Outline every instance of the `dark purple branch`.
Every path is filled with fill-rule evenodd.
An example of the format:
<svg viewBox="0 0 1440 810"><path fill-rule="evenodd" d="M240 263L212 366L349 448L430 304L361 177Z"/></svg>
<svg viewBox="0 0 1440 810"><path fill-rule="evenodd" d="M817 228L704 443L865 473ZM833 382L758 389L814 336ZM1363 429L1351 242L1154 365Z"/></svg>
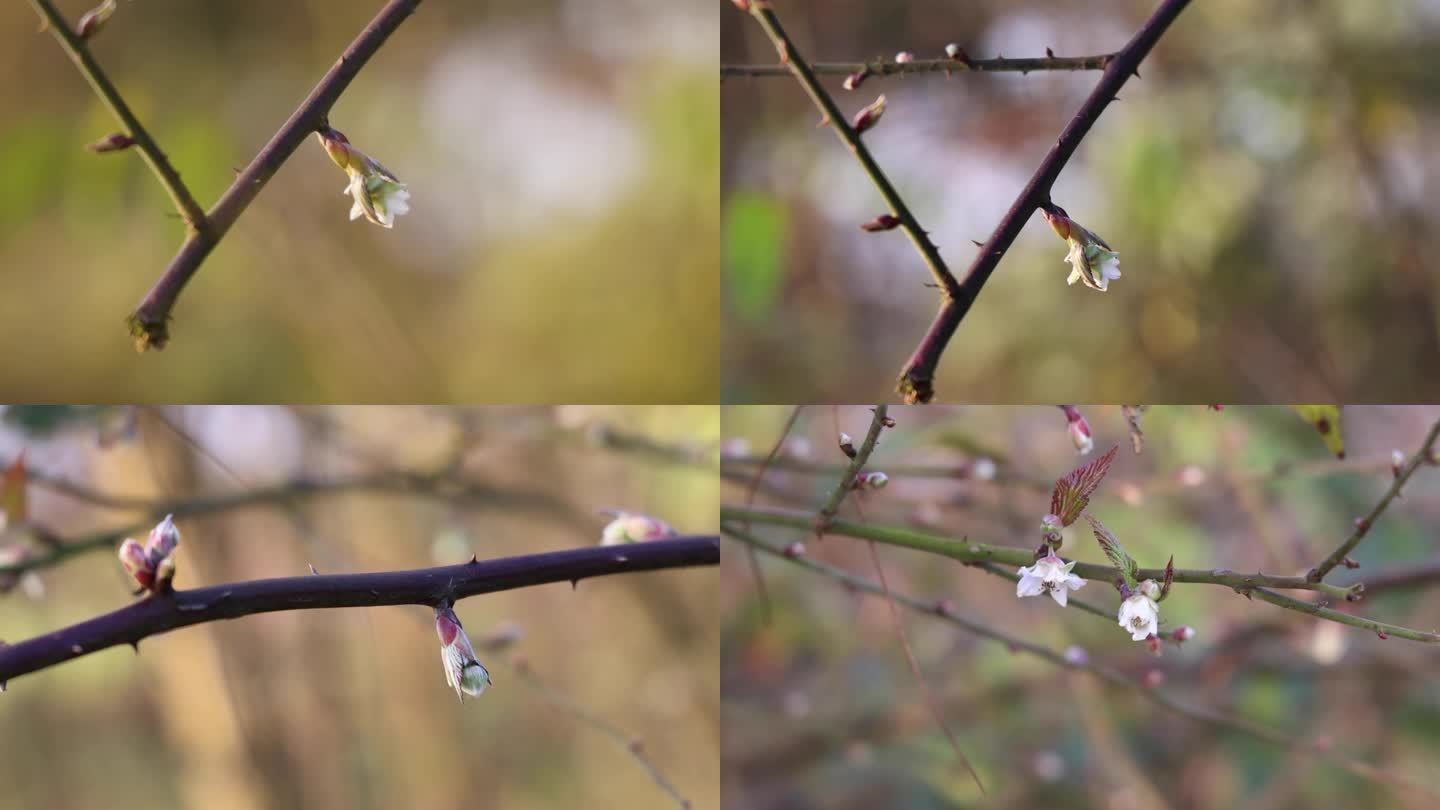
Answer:
<svg viewBox="0 0 1440 810"><path fill-rule="evenodd" d="M1049 201L1051 188L1068 161L1096 121L1132 74L1138 75L1138 66L1168 27L1188 4L1189 0L1164 0L1126 46L1113 56L1093 91L1069 123L1012 206L980 251L953 294L942 299L941 309L904 369L897 388L907 403L929 402L933 397L934 375L946 346L993 271L1035 211Z"/></svg>
<svg viewBox="0 0 1440 810"><path fill-rule="evenodd" d="M207 215L208 227L190 235L165 271L127 320L138 349L163 348L168 340L168 319L178 296L204 260L272 176L310 134L326 124L329 111L357 74L397 28L420 4L421 0L390 0L350 45L295 112L238 177Z"/></svg>
<svg viewBox="0 0 1440 810"><path fill-rule="evenodd" d="M290 577L221 584L141 599L122 609L10 646L0 647L0 683L103 649L123 644L137 645L144 638L186 626L258 613L292 610L414 604L426 605L509 589L621 573L718 564L720 556L718 536L685 537L617 546L600 546L403 571Z"/></svg>

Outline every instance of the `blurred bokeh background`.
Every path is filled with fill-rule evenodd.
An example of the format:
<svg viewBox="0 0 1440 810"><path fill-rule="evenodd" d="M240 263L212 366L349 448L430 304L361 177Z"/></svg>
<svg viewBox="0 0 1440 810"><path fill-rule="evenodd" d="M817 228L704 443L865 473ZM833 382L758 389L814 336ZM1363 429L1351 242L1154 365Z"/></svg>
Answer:
<svg viewBox="0 0 1440 810"><path fill-rule="evenodd" d="M760 557L774 615L767 626L742 543L724 539L721 591L724 805L737 810L984 807L1189 808L1430 807L1434 799L1377 784L1247 735L1171 713L1135 694L969 634L952 625L902 608L908 638L949 724L990 790L985 801L935 726L906 662L885 602L771 556ZM1347 459L1333 457L1313 429L1287 408L1167 406L1146 411L1144 452L1134 455L1119 407L1081 406L1097 437L1093 454L1078 458L1057 408L933 407L890 409L898 427L885 432L868 469L889 472L890 486L863 497L863 519L870 524L922 526L953 537L1032 549L1054 480L1117 443L1121 451L1090 507L1143 566L1209 568L1301 575L1337 546L1392 482L1391 452L1417 452L1440 407L1346 407L1344 417ZM1161 678L1160 690L1181 700L1279 729L1299 743L1323 745L1440 791L1440 693L1436 648L1286 611L1213 584L1178 584L1161 607L1162 630L1190 624L1199 636L1155 658L1107 618L1058 607L1048 599L1017 599L1013 582L943 557L879 546L891 590L927 601L949 599L959 614L1058 652L1073 646L1133 679ZM1423 465L1354 553L1359 570L1335 569L1331 583L1372 582L1364 600L1338 608L1422 631L1440 628L1439 470ZM808 407L755 502L815 511L840 474L835 425L859 439L870 422L867 408ZM753 464L777 440L789 408L755 406L725 409L722 504L742 504ZM773 545L803 541L807 556L876 580L864 541L765 526L757 521L750 528ZM1105 558L1083 523L1065 530L1064 557L1103 563ZM1432 572L1422 587L1382 588L1382 573L1413 569ZM1074 596L1114 610L1120 599L1109 585L1092 581ZM852 501L840 513L853 520L860 514Z"/></svg>
<svg viewBox="0 0 1440 810"><path fill-rule="evenodd" d="M445 683L430 609L412 606L271 613L188 628L145 640L139 650L113 648L13 680L0 700L0 808L204 808L208 810L315 807L392 808L666 808L675 806L626 747L640 739L650 760L698 809L719 807L717 570L696 567L539 586L463 600L455 607L473 640L518 632L518 642L480 653L495 679L493 690L461 704ZM295 482L376 480L371 486L180 517L179 588L272 576L413 568L596 544L605 521L595 510L620 507L662 517L683 534L716 531L716 407L560 408L226 407L5 410L0 455L8 464L23 451L28 471L28 523L67 539L154 521L149 509L104 508L57 490L56 479L111 495L158 500L161 510ZM127 605L133 598L111 550L74 556L0 597L0 636L13 643ZM5 549L30 548L12 521Z"/></svg>
<svg viewBox="0 0 1440 810"><path fill-rule="evenodd" d="M717 11L709 2L497 1L423 4L375 56L333 109L331 123L410 185L412 210L392 231L347 219L346 179L313 139L304 144L249 207L179 300L170 345L161 355L135 356L123 321L172 258L184 234L167 196L136 153L93 155L82 147L118 127L26 2L0 6L0 236L0 341L43 349L10 359L0 393L58 401L291 401L714 402L718 374ZM207 209L288 117L383 3L327 0L192 3L125 2L91 46L96 57ZM57 0L72 25L93 2Z"/></svg>
<svg viewBox="0 0 1440 810"><path fill-rule="evenodd" d="M1053 199L1120 251L1123 277L1105 294L1066 285L1065 245L1036 214L1005 258L959 330L937 374L937 397L954 402L1037 402L1060 390L1081 401L1409 401L1440 396L1440 378L1413 374L1413 360L1437 357L1437 262L1429 249L1440 229L1434 198L1440 185L1439 4L1426 0L1381 3L1216 1L1191 3L1085 140L1054 188ZM939 306L925 266L901 231L869 235L856 227L885 210L882 198L791 77L724 80L721 92L726 402L868 401L888 391ZM824 81L848 116L884 92L890 102L883 123L865 136L867 144L957 274L962 274L1040 162L1098 79L1098 72L871 77L855 93L842 90L839 75ZM891 58L901 50L934 59L953 41L974 57L1104 54L1121 48L1157 4L1148 0L977 0L973 2L790 0L775 7L804 56L817 62ZM776 51L750 17L721 2L721 62L774 64Z"/></svg>

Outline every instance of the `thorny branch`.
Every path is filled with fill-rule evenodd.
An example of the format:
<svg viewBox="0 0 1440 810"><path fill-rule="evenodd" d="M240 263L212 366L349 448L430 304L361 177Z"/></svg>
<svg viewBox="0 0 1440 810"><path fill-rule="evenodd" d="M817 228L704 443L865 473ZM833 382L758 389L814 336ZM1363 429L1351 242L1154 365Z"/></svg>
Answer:
<svg viewBox="0 0 1440 810"><path fill-rule="evenodd" d="M154 139L138 120L108 77L90 52L87 43L72 28L50 0L31 0L31 4L45 21L61 46L122 125L158 180L170 196L177 210L192 234L204 231L208 225L203 211Z"/></svg>
<svg viewBox="0 0 1440 810"><path fill-rule="evenodd" d="M804 88L826 121L851 151L875 184L896 218L926 262L937 285L950 297L958 293L959 284L940 256L938 250L869 152L855 129L849 125L833 99L825 89L786 33L768 2L750 2L748 10L761 26L776 48L782 65L786 66Z"/></svg>
<svg viewBox="0 0 1440 810"><path fill-rule="evenodd" d="M1085 659L1069 657L1038 644L1004 632L959 614L944 602L926 601L889 591L878 584L845 571L772 546L722 518L722 532L747 545L833 580L853 590L882 595L919 613L941 619L978 636L1003 643L1011 650L1036 656L1062 668L1087 672L1109 684L1127 689L1172 712L1218 727L1241 732L1292 751L1335 764L1356 775L1386 785L1399 787L1433 796L1433 791L1408 779L1385 771L1375 766L1345 757L1315 743L1301 743L1292 734L1206 707L1189 704L1158 689L1146 687L1116 669Z"/></svg>
<svg viewBox="0 0 1440 810"><path fill-rule="evenodd" d="M1131 75L1138 75L1139 65L1168 27L1188 4L1189 0L1164 0L1129 42L1108 61L1104 73L1091 94L1074 116L995 230L983 246L960 283L952 287L947 286L939 313L901 373L897 389L908 403L928 403L934 396L934 376L941 357L951 338L992 273L1034 212L1042 205L1050 203L1050 189L1091 128Z"/></svg>
<svg viewBox="0 0 1440 810"><path fill-rule="evenodd" d="M203 220L206 227L193 230L167 268L127 320L138 350L163 349L169 339L168 322L178 296L204 260L270 179L309 135L326 124L329 111L359 72L403 21L417 8L422 0L389 0L344 52L299 107L236 179Z"/></svg>
<svg viewBox="0 0 1440 810"><path fill-rule="evenodd" d="M1325 559L1307 574L1307 579L1318 583L1332 570L1343 562L1353 549L1360 543L1389 505L1399 494L1404 485L1420 466L1434 463L1434 445L1440 435L1440 420L1431 427L1422 445L1398 472L1389 488L1369 514L1357 521L1351 535Z"/></svg>
<svg viewBox="0 0 1440 810"><path fill-rule="evenodd" d="M97 651L122 644L138 645L144 638L186 626L266 612L389 605L431 605L487 593L555 582L574 582L596 576L682 567L718 565L720 557L718 536L683 537L619 546L600 546L403 571L329 575L311 575L231 583L184 590L145 598L119 610L0 649L0 683Z"/></svg>
<svg viewBox="0 0 1440 810"><path fill-rule="evenodd" d="M850 75L860 73L869 76L884 76L933 73L1000 72L1016 72L1102 70L1114 54L1102 54L1093 56L1059 57L970 59L961 57L897 62L890 60L851 62L809 63L809 70L816 75ZM789 71L784 65L721 65L720 72L722 78L737 77L769 77L786 75Z"/></svg>
<svg viewBox="0 0 1440 810"><path fill-rule="evenodd" d="M887 418L887 406L879 405L874 408L874 415L863 442L845 469L839 482L822 506L814 521L814 526L817 534L823 535L836 516L841 505L846 497L855 487L857 479L876 448L880 434L884 429Z"/></svg>

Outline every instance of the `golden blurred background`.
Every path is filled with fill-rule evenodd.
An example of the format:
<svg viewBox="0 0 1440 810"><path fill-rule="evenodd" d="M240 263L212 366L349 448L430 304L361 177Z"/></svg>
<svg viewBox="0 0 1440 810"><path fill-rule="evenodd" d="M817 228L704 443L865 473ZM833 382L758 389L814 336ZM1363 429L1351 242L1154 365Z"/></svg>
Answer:
<svg viewBox="0 0 1440 810"><path fill-rule="evenodd" d="M1116 626L1115 614L1089 615L1072 603L1083 599L1113 612L1121 601L1108 582L1089 581L1063 610L1048 598L1018 599L1014 582L946 557L878 545L890 589L932 607L947 599L955 614L1058 653L1075 654L1120 673L1126 689L958 629L926 611L900 610L909 643L962 751L973 761L989 792L983 798L936 725L908 665L885 601L771 555L760 556L772 617L768 622L743 543L725 538L721 588L724 806L738 810L1009 808L1427 808L1440 792L1440 688L1436 681L1437 645L1391 637L1250 600L1223 585L1177 583L1160 610L1162 632L1190 625L1198 634L1182 646L1167 644L1158 658ZM1033 550L1054 480L1119 444L1119 453L1089 507L1143 567L1163 568L1172 553L1176 567L1301 576L1336 547L1393 483L1391 451L1417 454L1440 406L1346 406L1343 418L1345 459L1336 459L1313 428L1287 407L1158 406L1143 413L1144 451L1135 455L1118 406L1079 406L1094 431L1095 451L1079 456L1056 407L890 407L896 427L885 431L866 469L890 474L887 488L849 496L839 516L871 526L915 527L951 538ZM1429 633L1440 629L1440 469L1423 463L1352 555L1359 568L1336 568L1327 583L1369 582L1361 602L1332 601L1331 608ZM841 429L860 441L872 418L868 408L807 406L755 503L815 514L846 463L834 439ZM779 437L790 407L756 406L723 410L722 506L743 504L755 465ZM766 525L757 518L748 529L772 546L803 542L805 557L875 582L875 569L864 539ZM1148 687L1178 701L1277 730L1296 750L1169 710L1138 694ZM1104 564L1106 558L1083 521L1064 530L1063 558ZM1380 775L1367 780L1301 752L1308 746L1378 767ZM1408 571L1420 576L1408 585L1388 576Z"/></svg>
<svg viewBox="0 0 1440 810"><path fill-rule="evenodd" d="M1440 399L1440 377L1414 374L1414 361L1440 356L1440 266L1430 245L1440 229L1435 200L1440 183L1439 5L1423 0L1379 3L1210 0L1190 3L1094 127L1054 186L1053 200L1119 251L1122 276L1105 294L1066 285L1066 245L1034 214L968 314L937 372L937 397L944 401L997 403L1070 401L1408 402ZM867 402L887 393L939 307L928 271L903 232L864 233L858 227L886 210L871 180L831 132L817 128L818 113L797 82L790 76L724 80L721 91L725 402ZM871 77L854 93L841 90L842 75L823 80L846 116L885 93L889 108L865 143L958 276L987 239L1099 78L1098 71ZM775 9L805 58L814 61L887 60L906 49L918 59L941 58L952 41L976 58L1098 55L1120 49L1157 6L1148 0L977 0L970 2L791 0ZM775 49L755 22L726 3L721 18L721 62L775 64Z"/></svg>
<svg viewBox="0 0 1440 810"><path fill-rule="evenodd" d="M649 761L696 809L719 807L717 570L696 567L510 590L463 600L455 606L473 640L519 634L509 647L479 652L496 685L462 705L445 683L431 611L419 606L280 612L187 628L144 640L137 655L122 645L14 679L0 699L0 808L201 808L219 810L308 807L396 808L664 808L677 806L627 748L638 739ZM414 568L597 544L608 507L649 513L692 535L716 531L718 410L713 407L317 407L9 408L0 428L0 458L11 463L22 451L29 474L28 521L65 539L154 519L143 510L105 508L60 492L40 479L58 479L105 493L183 504L302 481L337 481L394 473L402 482L327 495L300 495L176 520L182 535L177 588L265 577ZM38 571L39 579L0 597L0 637L15 642L125 606L135 597L108 547Z"/></svg>
<svg viewBox="0 0 1440 810"><path fill-rule="evenodd" d="M718 376L718 94L714 74L718 19L712 3L563 0L430 3L421 5L368 64L332 110L331 123L410 186L412 210L390 230L347 219L346 178L310 138L270 181L181 296L165 352L136 357L123 321L178 250L183 230L164 191L134 151L96 156L83 148L119 127L25 2L0 6L0 284L0 341L37 350L10 354L0 392L14 399L59 401L714 402ZM282 124L383 4L323 0L191 3L179 0L126 1L90 45L93 54L207 209ZM58 2L72 24L93 2Z"/></svg>

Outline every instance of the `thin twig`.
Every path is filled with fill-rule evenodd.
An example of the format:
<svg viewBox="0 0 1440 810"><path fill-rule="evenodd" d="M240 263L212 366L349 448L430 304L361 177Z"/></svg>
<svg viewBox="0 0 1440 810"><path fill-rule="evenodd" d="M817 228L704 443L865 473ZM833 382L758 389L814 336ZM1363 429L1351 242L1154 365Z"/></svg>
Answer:
<svg viewBox="0 0 1440 810"><path fill-rule="evenodd" d="M14 645L0 647L0 683L97 651L122 644L136 645L147 637L186 626L266 612L408 604L430 605L482 594L554 582L571 582L611 574L719 564L719 537L693 536L617 546L598 546L421 569L359 574L315 575L226 583L144 598L124 608Z"/></svg>
<svg viewBox="0 0 1440 810"><path fill-rule="evenodd" d="M1440 634L1411 629L1359 617L1274 593L1266 588L1319 591L1329 597L1341 599L1363 590L1363 584L1336 586L1311 581L1304 577L1288 577L1238 573L1225 570L1175 569L1174 581L1178 583L1199 583L1225 586L1243 594L1256 596L1274 605L1391 636L1426 643L1440 643ZM965 539L957 540L907 528L869 525L837 518L826 529L831 534L854 537L938 554L968 563L994 563L1017 567L1030 565L1035 561L1032 550L979 543ZM812 519L805 511L757 508L721 505L721 521L739 521L804 529L810 526ZM1073 571L1084 579L1105 582L1113 578L1113 565L1077 562ZM1136 574L1137 579L1164 579L1164 569L1141 569Z"/></svg>
<svg viewBox="0 0 1440 810"><path fill-rule="evenodd" d="M841 140L851 151L875 184L896 218L924 259L936 283L948 299L958 292L959 284L940 256L938 250L862 142L860 135L848 123L831 96L825 89L785 32L769 3L752 2L748 10L765 31L777 49L781 64L787 67L804 88L825 119Z"/></svg>
<svg viewBox="0 0 1440 810"><path fill-rule="evenodd" d="M561 500L541 493L504 489L483 484L416 473L387 472L328 480L299 479L246 491L215 496L183 499L150 499L106 494L31 472L29 476L35 484L49 487L73 497L107 507L143 510L143 517L133 523L72 538L51 537L44 551L14 562L0 565L0 576L53 566L80 554L111 549L130 536L143 535L164 515L173 514L178 518L203 516L256 506L285 503L297 500L360 492L383 493L450 500L459 503L525 510L536 514L569 517L574 510Z"/></svg>
<svg viewBox="0 0 1440 810"><path fill-rule="evenodd" d="M1289 733L1207 707L1189 704L1158 689L1145 687L1118 670L1081 658L1071 658L1029 640L1009 634L959 614L945 602L927 601L891 592L892 599L920 613L939 618L978 636L1005 644L1011 650L1036 656L1062 668L1087 672L1111 684L1134 692L1170 711L1222 728L1241 732L1290 750L1335 764L1362 778L1435 796L1432 789L1368 764L1344 757L1317 744L1299 743ZM801 555L790 555L732 524L721 523L723 533L750 546L838 582L851 589L882 595L886 590L879 584Z"/></svg>
<svg viewBox="0 0 1440 810"><path fill-rule="evenodd" d="M1109 60L1104 73L1091 94L1074 116L993 233L982 247L960 283L943 297L940 311L902 371L897 387L907 403L929 402L934 396L934 376L942 355L951 338L990 276L1034 212L1049 201L1051 188L1070 158L1101 114L1108 106L1131 75L1138 75L1138 66L1168 27L1187 5L1190 0L1164 0L1129 42Z"/></svg>
<svg viewBox="0 0 1440 810"><path fill-rule="evenodd" d="M746 496L746 504L753 503L757 491L768 469L778 458L790 433L793 429L804 406L797 405L792 407L780 435L776 440L764 461L755 472L747 487ZM758 554L752 549L747 551L748 561L760 600L762 622L769 626L772 616L771 603Z"/></svg>
<svg viewBox="0 0 1440 810"><path fill-rule="evenodd" d="M1310 581L1318 582L1343 561L1368 533L1389 505L1399 494L1404 485L1420 466L1434 464L1433 446L1440 435L1440 420L1431 427L1422 445L1399 471L1389 488L1369 514L1357 521L1349 537L1306 576Z"/></svg>
<svg viewBox="0 0 1440 810"><path fill-rule="evenodd" d="M613 740L638 762L658 787L674 799L680 810L689 810L693 805L665 775L647 754L642 741L582 706L568 695L550 686L540 679L528 664L518 663L511 667L518 679L551 703L556 705L582 722Z"/></svg>
<svg viewBox="0 0 1440 810"><path fill-rule="evenodd" d="M847 75L863 73L870 77L878 77L908 74L941 73L945 74L975 72L1020 72L1102 70L1114 54L1100 54L1095 56L973 59L945 58L897 62L890 60L878 60L862 62L815 62L808 65L814 75ZM756 65L730 64L720 66L721 78L785 76L789 72L784 65Z"/></svg>
<svg viewBox="0 0 1440 810"><path fill-rule="evenodd" d="M344 52L300 106L236 179L207 215L207 227L191 234L164 272L127 320L138 350L163 349L169 338L168 322L178 296L205 259L274 174L309 135L327 123L329 111L359 72L403 21L417 8L422 0L389 0Z"/></svg>
<svg viewBox="0 0 1440 810"><path fill-rule="evenodd" d="M50 0L31 0L31 4L46 22L58 42L121 124L160 183L166 190L192 235L204 232L208 228L205 214L155 140L141 124L90 52L87 44L72 28Z"/></svg>

